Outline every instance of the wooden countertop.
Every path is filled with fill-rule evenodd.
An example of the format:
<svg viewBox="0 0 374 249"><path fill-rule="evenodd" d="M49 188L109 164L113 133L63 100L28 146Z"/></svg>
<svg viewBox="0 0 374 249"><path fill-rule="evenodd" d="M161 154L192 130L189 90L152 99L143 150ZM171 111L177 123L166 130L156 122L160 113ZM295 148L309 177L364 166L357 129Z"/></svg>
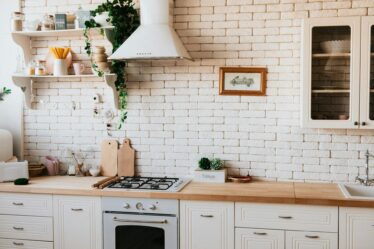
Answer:
<svg viewBox="0 0 374 249"><path fill-rule="evenodd" d="M246 184L226 183L222 184L208 183L200 183L192 182L185 187L182 191L177 193L137 191L111 190L107 189L101 190L95 189L91 187L94 183L104 178L59 176L41 177L31 179L29 185L23 186L16 186L12 183L0 183L0 192L46 194L69 195L96 196L128 197L143 198L153 198L172 199L189 200L222 201L252 202L273 203L297 204L316 205L346 206L357 207L374 207L374 201L347 199L340 190L337 184L311 183L277 182L258 181Z"/></svg>

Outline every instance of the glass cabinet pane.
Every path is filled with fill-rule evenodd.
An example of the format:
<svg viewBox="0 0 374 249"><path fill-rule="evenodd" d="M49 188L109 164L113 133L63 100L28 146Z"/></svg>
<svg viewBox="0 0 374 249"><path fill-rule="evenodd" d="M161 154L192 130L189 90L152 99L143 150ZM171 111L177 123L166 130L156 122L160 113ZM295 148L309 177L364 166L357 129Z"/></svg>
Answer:
<svg viewBox="0 0 374 249"><path fill-rule="evenodd" d="M371 26L370 35L370 99L369 116L370 120L374 120L374 25Z"/></svg>
<svg viewBox="0 0 374 249"><path fill-rule="evenodd" d="M315 120L348 120L350 117L350 110L351 86L350 82L351 76L351 30L350 26L327 26L325 27L314 27L312 30L312 50L311 95L311 118Z"/></svg>

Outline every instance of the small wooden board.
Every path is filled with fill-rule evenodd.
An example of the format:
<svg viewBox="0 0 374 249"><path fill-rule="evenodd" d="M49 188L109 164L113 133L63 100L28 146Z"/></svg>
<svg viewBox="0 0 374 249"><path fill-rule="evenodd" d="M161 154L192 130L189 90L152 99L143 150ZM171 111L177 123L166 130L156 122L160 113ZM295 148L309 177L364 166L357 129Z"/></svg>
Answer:
<svg viewBox="0 0 374 249"><path fill-rule="evenodd" d="M118 176L134 176L135 174L135 150L131 148L130 140L129 139L125 139L120 147L118 151Z"/></svg>
<svg viewBox="0 0 374 249"><path fill-rule="evenodd" d="M118 146L118 142L115 140L104 140L101 145L101 174L104 176L108 176L108 177L117 175L117 166Z"/></svg>

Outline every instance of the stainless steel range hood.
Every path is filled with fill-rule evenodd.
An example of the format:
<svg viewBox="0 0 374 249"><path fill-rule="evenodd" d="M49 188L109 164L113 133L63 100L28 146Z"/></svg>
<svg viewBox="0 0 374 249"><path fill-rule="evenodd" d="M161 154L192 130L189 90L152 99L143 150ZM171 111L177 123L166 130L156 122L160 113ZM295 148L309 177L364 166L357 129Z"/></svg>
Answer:
<svg viewBox="0 0 374 249"><path fill-rule="evenodd" d="M170 59L174 60L179 59L192 59L172 26L169 4L169 0L140 0L141 24L139 28L127 39L113 55L108 58L111 60L130 60L163 59Z"/></svg>

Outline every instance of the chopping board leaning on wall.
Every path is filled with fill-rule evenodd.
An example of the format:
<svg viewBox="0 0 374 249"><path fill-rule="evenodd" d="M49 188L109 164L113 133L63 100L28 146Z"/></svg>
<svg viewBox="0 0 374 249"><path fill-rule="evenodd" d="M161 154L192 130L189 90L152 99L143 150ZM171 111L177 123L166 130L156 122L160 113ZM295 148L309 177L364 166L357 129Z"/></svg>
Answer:
<svg viewBox="0 0 374 249"><path fill-rule="evenodd" d="M104 176L108 176L108 177L117 175L117 167L118 147L118 142L115 140L103 140L101 146L101 174Z"/></svg>
<svg viewBox="0 0 374 249"><path fill-rule="evenodd" d="M123 143L120 147L118 151L118 176L134 176L135 174L135 150L131 148L130 140L128 139L124 139Z"/></svg>

